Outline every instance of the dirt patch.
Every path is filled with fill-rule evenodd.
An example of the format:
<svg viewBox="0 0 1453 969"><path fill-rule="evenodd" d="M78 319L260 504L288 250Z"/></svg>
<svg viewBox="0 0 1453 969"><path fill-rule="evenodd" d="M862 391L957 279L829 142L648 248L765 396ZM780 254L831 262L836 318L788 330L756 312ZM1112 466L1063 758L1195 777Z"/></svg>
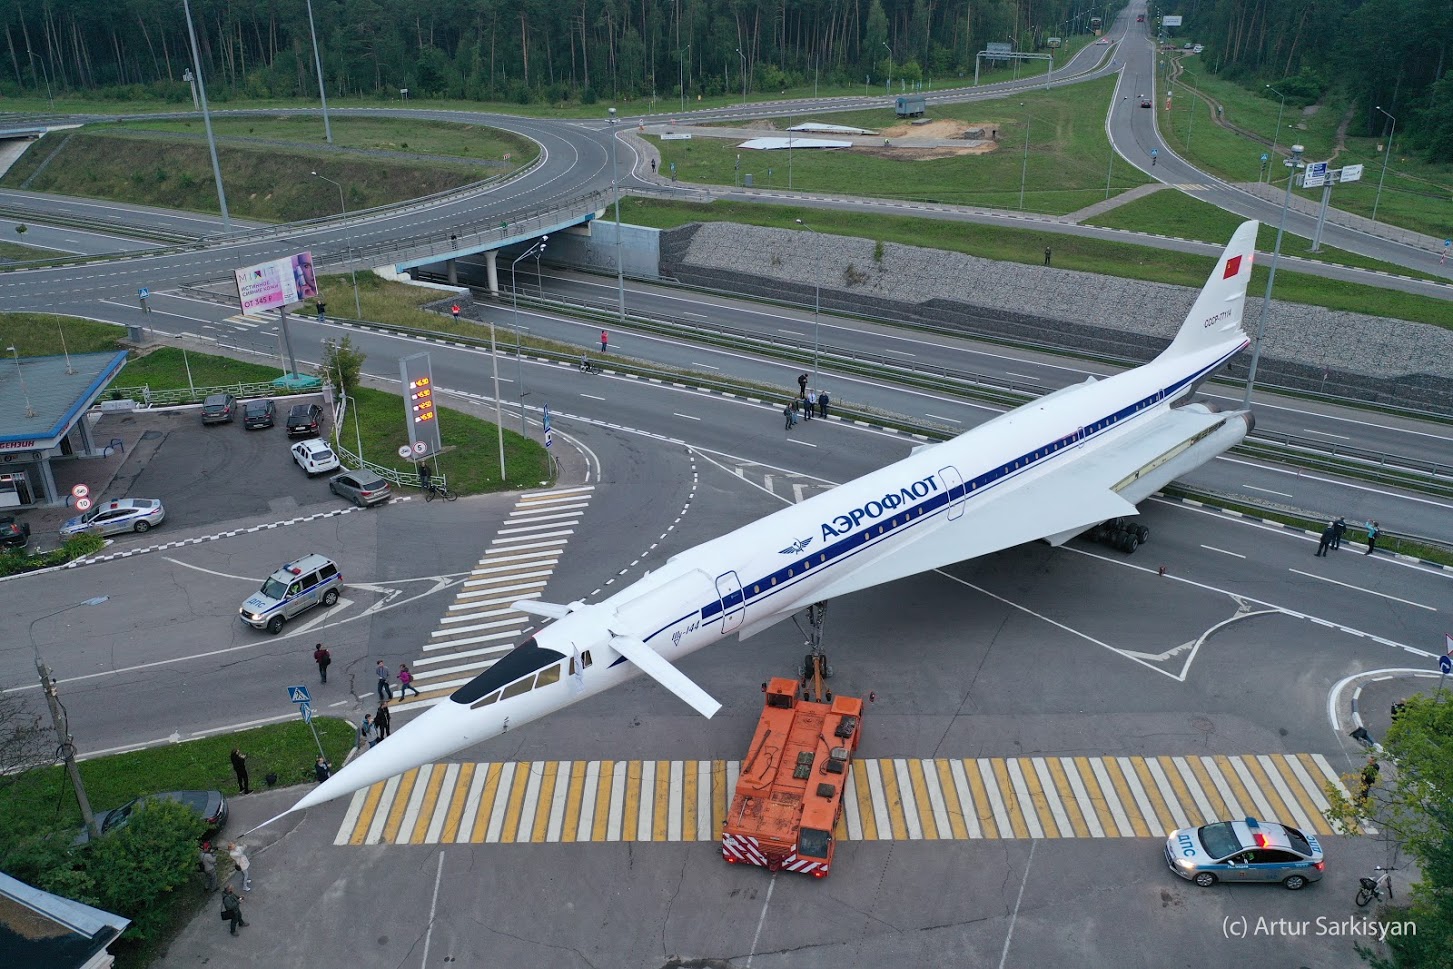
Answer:
<svg viewBox="0 0 1453 969"><path fill-rule="evenodd" d="M856 147L850 150L857 154L893 160L932 160L958 156L987 154L997 149L995 144L967 144L962 147Z"/></svg>
<svg viewBox="0 0 1453 969"><path fill-rule="evenodd" d="M923 138L946 139L962 137L964 131L981 127L986 133L996 126L992 124L982 124L951 119L932 120L925 124L915 125L906 122L880 129L880 134L887 138Z"/></svg>
<svg viewBox="0 0 1453 969"><path fill-rule="evenodd" d="M876 157L897 160L931 160L955 156L982 155L997 150L998 144L988 140L962 141L965 131L981 128L986 137L998 124L959 121L955 119L937 119L924 124L900 123L881 130L880 135L889 144L854 147L853 152ZM943 144L954 140L958 144Z"/></svg>

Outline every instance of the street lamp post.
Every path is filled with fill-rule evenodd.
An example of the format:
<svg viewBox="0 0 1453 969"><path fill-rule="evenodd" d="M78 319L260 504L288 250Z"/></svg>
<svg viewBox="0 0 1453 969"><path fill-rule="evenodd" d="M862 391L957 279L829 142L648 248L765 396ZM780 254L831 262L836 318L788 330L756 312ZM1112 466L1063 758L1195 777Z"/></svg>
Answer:
<svg viewBox="0 0 1453 969"><path fill-rule="evenodd" d="M1265 87L1281 99L1278 116L1271 152L1273 156L1275 155L1285 102L1285 95L1273 88L1269 84ZM1267 180L1270 181L1269 175ZM1268 166L1268 172L1270 171Z"/></svg>
<svg viewBox="0 0 1453 969"><path fill-rule="evenodd" d="M891 73L893 65L894 56L891 48L885 40L882 44L889 54L889 58L886 85L885 89L887 93L891 95Z"/></svg>
<svg viewBox="0 0 1453 969"><path fill-rule="evenodd" d="M1380 202L1380 197L1387 169L1388 159L1391 153L1391 147L1392 139L1395 134L1396 124L1396 118L1377 105L1376 110L1388 117L1392 123L1391 130L1388 137L1383 146L1384 162L1379 181L1374 207L1371 218L1376 224L1378 206Z"/></svg>
<svg viewBox="0 0 1453 969"><path fill-rule="evenodd" d="M625 307L623 277L622 234L622 226L620 212L618 170L617 164L618 144L617 134L620 128L613 128L611 136L612 185L615 219L615 244L618 292L618 322L623 328L625 319Z"/></svg>
<svg viewBox="0 0 1453 969"><path fill-rule="evenodd" d="M311 0L306 2L310 34L315 62L315 67L319 84L322 113L325 129L325 136L327 143L332 144L331 126L328 111L324 78L314 22Z"/></svg>
<svg viewBox="0 0 1453 969"><path fill-rule="evenodd" d="M97 596L72 604L32 620L28 628L28 635L33 651L35 664L47 702L55 731L60 742L60 749L85 824L92 837L99 838L101 833L93 812L76 762L73 738L69 731L67 715L58 698L55 680L49 668L42 659L34 635L34 629L37 623L62 614L74 608L99 605L108 601L109 596Z"/></svg>
<svg viewBox="0 0 1453 969"><path fill-rule="evenodd" d="M1021 186L1019 196L1019 208L1022 212L1024 206L1025 187L1027 172L1027 155L1030 139L1030 135L1032 119L1032 115L1026 114L1026 134L1023 153L1021 171ZM1020 102L1020 106L1024 107L1024 102Z"/></svg>
<svg viewBox="0 0 1453 969"><path fill-rule="evenodd" d="M684 67L684 57L690 50L691 45L689 44L683 49L678 49L678 75L680 91L681 106L681 110L684 114L685 108Z"/></svg>
<svg viewBox="0 0 1453 969"><path fill-rule="evenodd" d="M340 201L340 208L342 216L346 219L347 215L346 204L343 188L340 183L313 170L310 174L334 185L338 190ZM355 298L356 319L362 319L360 296L356 278L356 268L352 266L351 251L351 246L349 246L350 264L350 270Z"/></svg>
<svg viewBox="0 0 1453 969"><path fill-rule="evenodd" d="M54 109L54 104L48 72L42 59L40 63L46 86L48 104L53 111ZM32 72L34 77L34 66L36 62L36 58L31 50L27 47L27 54L30 60L32 67Z"/></svg>
<svg viewBox="0 0 1453 969"><path fill-rule="evenodd" d="M813 383L814 388L819 385L819 347L821 274L823 270L822 261L821 239L819 234L809 226L801 219L795 219L796 223L814 235L816 243L817 257L814 275L815 292L814 309Z"/></svg>
<svg viewBox="0 0 1453 969"><path fill-rule="evenodd" d="M522 368L520 344L521 329L518 314L518 288L516 280L516 269L518 262L530 257L542 255L545 250L548 239L547 234L512 261L510 269L513 304L513 319L517 337L517 387L520 410L522 436L526 436L526 425L523 398Z"/></svg>
<svg viewBox="0 0 1453 969"><path fill-rule="evenodd" d="M745 55L739 47L736 51L741 59L741 68L743 88L743 107L747 106L747 60Z"/></svg>
<svg viewBox="0 0 1453 969"><path fill-rule="evenodd" d="M190 12L189 0L183 0L185 16L187 23L194 68L211 160L217 191L224 232L230 234L231 224L220 167L217 156L215 139L211 124L199 51L194 26Z"/></svg>
<svg viewBox="0 0 1453 969"><path fill-rule="evenodd" d="M1291 190L1299 160L1303 151L1303 146L1294 144L1291 148L1290 158L1283 163L1289 168L1288 180L1269 273L1266 290L1261 309L1242 405L1244 409L1249 409L1253 387L1272 296L1273 285L1279 258L1280 248L1289 206Z"/></svg>
<svg viewBox="0 0 1453 969"><path fill-rule="evenodd" d="M18 353L18 349L14 346L8 346L7 351L12 353L14 357L18 375L26 405L25 417L32 418L37 415L31 404L28 394L28 390L25 380L22 366Z"/></svg>

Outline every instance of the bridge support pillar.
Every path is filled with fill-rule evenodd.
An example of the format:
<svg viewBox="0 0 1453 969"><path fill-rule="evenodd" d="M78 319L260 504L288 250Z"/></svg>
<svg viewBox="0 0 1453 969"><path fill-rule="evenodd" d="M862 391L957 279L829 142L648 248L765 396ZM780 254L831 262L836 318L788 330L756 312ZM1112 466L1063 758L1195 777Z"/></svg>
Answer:
<svg viewBox="0 0 1453 969"><path fill-rule="evenodd" d="M458 286L457 259L451 258L446 261L447 282L450 286Z"/></svg>
<svg viewBox="0 0 1453 969"><path fill-rule="evenodd" d="M489 250L484 253L486 261L487 279L488 287L491 295L499 296L499 287L497 265L496 260L497 252L494 250Z"/></svg>

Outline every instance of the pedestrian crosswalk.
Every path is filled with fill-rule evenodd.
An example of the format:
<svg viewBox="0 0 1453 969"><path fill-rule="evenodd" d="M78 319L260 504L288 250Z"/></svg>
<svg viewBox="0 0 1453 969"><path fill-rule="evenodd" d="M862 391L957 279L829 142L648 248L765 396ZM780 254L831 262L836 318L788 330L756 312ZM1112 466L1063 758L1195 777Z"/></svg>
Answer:
<svg viewBox="0 0 1453 969"><path fill-rule="evenodd" d="M1322 835L1333 833L1323 816L1326 784L1342 785L1326 759L1318 754L1121 757L1062 756L955 759L859 758L850 771L836 836L853 841L1165 837L1173 829L1246 816L1277 820ZM739 762L720 760L630 760L428 764L355 793L334 840L335 845L469 843L680 842L717 840L737 780Z"/></svg>
<svg viewBox="0 0 1453 969"><path fill-rule="evenodd" d="M423 655L409 666L421 695L399 700L394 706L395 713L413 712L433 704L478 675L513 648L531 621L531 617L510 607L516 601L540 597L594 491L592 485L523 494L499 528L487 551L461 587L422 649Z"/></svg>
<svg viewBox="0 0 1453 969"><path fill-rule="evenodd" d="M275 323L275 319L270 317L257 315L236 314L226 318L223 322L230 324L244 330L249 330Z"/></svg>

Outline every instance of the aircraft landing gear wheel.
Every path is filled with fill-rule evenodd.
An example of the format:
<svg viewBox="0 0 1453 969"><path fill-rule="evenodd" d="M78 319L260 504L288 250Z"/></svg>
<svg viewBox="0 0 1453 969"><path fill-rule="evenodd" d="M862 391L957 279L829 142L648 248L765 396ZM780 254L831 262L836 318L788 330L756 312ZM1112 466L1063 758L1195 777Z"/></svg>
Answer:
<svg viewBox="0 0 1453 969"><path fill-rule="evenodd" d="M1149 527L1142 525L1135 525L1134 530L1137 536L1139 543L1142 544L1147 543L1150 533Z"/></svg>

